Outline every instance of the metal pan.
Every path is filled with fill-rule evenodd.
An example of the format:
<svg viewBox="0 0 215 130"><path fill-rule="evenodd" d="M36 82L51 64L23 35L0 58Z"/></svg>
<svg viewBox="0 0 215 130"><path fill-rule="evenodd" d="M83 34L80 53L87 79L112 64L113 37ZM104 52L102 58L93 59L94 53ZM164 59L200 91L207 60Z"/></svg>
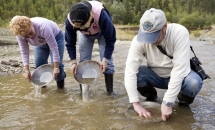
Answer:
<svg viewBox="0 0 215 130"><path fill-rule="evenodd" d="M78 82L82 84L91 84L95 82L100 76L102 73L100 63L96 61L92 60L86 60L88 61L84 61L78 64L76 74L74 76L75 80Z"/></svg>
<svg viewBox="0 0 215 130"><path fill-rule="evenodd" d="M41 87L46 85L50 83L53 79L53 72L54 68L53 66L48 64L45 64L40 66L33 72L32 77L31 83L35 86L37 86Z"/></svg>

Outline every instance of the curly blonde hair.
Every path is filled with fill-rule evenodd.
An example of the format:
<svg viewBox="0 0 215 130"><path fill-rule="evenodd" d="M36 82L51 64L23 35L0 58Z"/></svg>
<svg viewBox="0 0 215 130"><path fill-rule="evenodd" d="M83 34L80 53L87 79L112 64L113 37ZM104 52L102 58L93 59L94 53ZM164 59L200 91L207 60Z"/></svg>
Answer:
<svg viewBox="0 0 215 130"><path fill-rule="evenodd" d="M20 35L24 36L28 35L29 32L28 31L30 30L32 23L30 20L31 19L26 16L20 16L16 15L18 16L14 16L11 20L9 24L9 27L13 34L16 35Z"/></svg>

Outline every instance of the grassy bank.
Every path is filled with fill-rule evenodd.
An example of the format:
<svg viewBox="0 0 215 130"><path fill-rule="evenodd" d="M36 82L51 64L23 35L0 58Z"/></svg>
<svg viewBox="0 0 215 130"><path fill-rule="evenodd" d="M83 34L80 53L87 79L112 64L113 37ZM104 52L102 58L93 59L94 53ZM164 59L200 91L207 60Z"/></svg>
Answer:
<svg viewBox="0 0 215 130"><path fill-rule="evenodd" d="M128 41L132 40L134 36L138 33L138 29L139 27L138 25L134 26L126 25L115 25L116 30L116 34L117 40L124 40Z"/></svg>

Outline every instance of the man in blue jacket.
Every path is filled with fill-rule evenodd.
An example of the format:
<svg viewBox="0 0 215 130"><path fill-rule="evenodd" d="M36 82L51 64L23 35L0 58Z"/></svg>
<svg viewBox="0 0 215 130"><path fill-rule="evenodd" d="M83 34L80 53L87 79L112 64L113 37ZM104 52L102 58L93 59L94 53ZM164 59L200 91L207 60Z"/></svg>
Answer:
<svg viewBox="0 0 215 130"><path fill-rule="evenodd" d="M105 78L105 82L107 91L109 94L113 94L113 80L114 66L113 62L112 55L114 49L114 45L116 41L116 32L110 16L108 12L100 2L96 1L83 1L85 2L80 2L72 6L72 7L66 19L65 34L66 45L69 56L71 60L72 66L72 73L76 73L77 66L76 55L76 43L77 33L78 35L78 41L79 47L80 59L79 63L84 61L87 60L91 60L93 47L95 40L97 39L98 41L102 70L104 74Z"/></svg>

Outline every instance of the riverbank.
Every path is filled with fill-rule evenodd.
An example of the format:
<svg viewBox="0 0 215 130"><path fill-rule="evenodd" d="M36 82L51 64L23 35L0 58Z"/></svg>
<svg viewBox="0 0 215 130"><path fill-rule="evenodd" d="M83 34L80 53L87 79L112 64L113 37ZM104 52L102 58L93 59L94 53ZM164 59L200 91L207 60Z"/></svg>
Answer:
<svg viewBox="0 0 215 130"><path fill-rule="evenodd" d="M215 25L211 25L211 28L210 29L202 30L196 30L192 32L191 30L191 35L190 36L192 40L203 41L207 41L211 44L215 44Z"/></svg>
<svg viewBox="0 0 215 130"><path fill-rule="evenodd" d="M211 25L211 28L206 29L202 30L194 30L190 31L190 36L191 40L203 41L207 41L212 44L215 44L215 25ZM123 41L131 41L133 37L137 34L139 27L135 26L127 26L115 25L117 34L117 39ZM15 36L14 36L8 28L0 28L0 46L5 45L16 45L17 43ZM64 25L59 25L59 26L64 33Z"/></svg>

